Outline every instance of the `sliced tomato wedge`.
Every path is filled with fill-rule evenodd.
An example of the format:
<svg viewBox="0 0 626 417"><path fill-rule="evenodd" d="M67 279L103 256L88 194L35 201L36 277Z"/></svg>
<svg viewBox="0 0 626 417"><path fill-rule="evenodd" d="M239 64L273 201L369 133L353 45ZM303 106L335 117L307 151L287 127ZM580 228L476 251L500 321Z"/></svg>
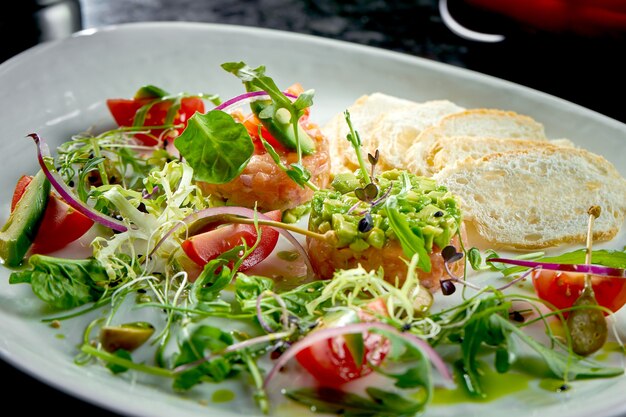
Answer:
<svg viewBox="0 0 626 417"><path fill-rule="evenodd" d="M83 235L92 227L93 221L81 213L71 207L59 197L54 194L50 194L46 208L38 230L30 250L32 253L43 254L50 253L63 248ZM22 176L18 181L14 191L11 207L12 212L20 199L33 178L28 176Z"/></svg>
<svg viewBox="0 0 626 417"><path fill-rule="evenodd" d="M33 178L32 176L22 175L18 180L12 197L11 208L11 212L13 212L17 204L21 198L25 191L27 187L31 182Z"/></svg>
<svg viewBox="0 0 626 417"><path fill-rule="evenodd" d="M547 270L537 270L532 275L532 281L539 298L549 302L559 309L565 309L571 307L580 295L584 287L584 274L582 273ZM592 275L592 285L598 304L609 309L614 312L620 309L626 302L626 279L619 277L611 277Z"/></svg>
<svg viewBox="0 0 626 417"><path fill-rule="evenodd" d="M305 369L323 386L336 387L365 376L371 373L372 369L369 364L379 366L387 355L389 348L389 342L379 334L367 333L362 338L362 357L356 359L350 348L351 341L345 337L336 337L320 341L298 353L295 357L301 366ZM357 315L355 320L347 315L332 322L324 323L324 327L333 327L361 321L361 322L376 321L375 316L361 309ZM378 299L369 304L366 309L381 315L387 315L386 306L382 300Z"/></svg>
<svg viewBox="0 0 626 417"><path fill-rule="evenodd" d="M242 244L242 239L249 248L254 245L257 239L257 233L254 225L234 224L214 226L209 230L186 239L182 244L182 248L186 255L196 263L201 266L205 265L210 261L216 258L221 254L233 248ZM241 264L239 271L244 271L259 263L270 255L278 242L279 232L270 227L261 226L261 240L256 248ZM264 214L275 221L281 221L281 212L278 210L270 212Z"/></svg>
<svg viewBox="0 0 626 417"><path fill-rule="evenodd" d="M133 126L136 113L140 108L156 99L153 98L143 98L125 99L117 98L107 100L107 105L109 110L116 122L120 127L128 127ZM205 109L202 99L195 97L189 97L181 99L181 105L173 120L173 124L182 124L185 126L190 117L197 112L204 113ZM168 112L172 104L171 101L159 101L152 106L146 116L144 126L158 126L164 124ZM151 135L141 134L134 135L143 145L152 146L158 144L157 139L164 129L151 129ZM183 130L173 132L176 137Z"/></svg>

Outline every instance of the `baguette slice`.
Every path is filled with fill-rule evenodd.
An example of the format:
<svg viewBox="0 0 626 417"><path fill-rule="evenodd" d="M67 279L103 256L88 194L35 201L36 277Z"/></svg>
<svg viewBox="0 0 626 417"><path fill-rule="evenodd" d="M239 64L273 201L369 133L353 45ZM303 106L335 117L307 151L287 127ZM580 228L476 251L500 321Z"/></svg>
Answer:
<svg viewBox="0 0 626 417"><path fill-rule="evenodd" d="M446 137L484 137L504 139L522 139L542 141L547 141L543 125L528 116L518 114L514 112L494 109L479 109L471 109L444 117L438 124L423 131L408 150L405 157L405 164L409 170L419 175L432 175L427 163L428 153L433 145L438 139Z"/></svg>
<svg viewBox="0 0 626 417"><path fill-rule="evenodd" d="M448 166L453 166L457 163L463 161L468 158L478 159L492 153L522 150L543 146L567 146L574 147L573 143L566 139L543 141L524 139L507 139L487 137L459 136L444 136L436 140L429 149L426 154L426 162L428 169L431 173L436 173Z"/></svg>
<svg viewBox="0 0 626 417"><path fill-rule="evenodd" d="M421 133L426 129L438 123L444 117L465 110L448 100L435 100L422 103L414 104L384 113L376 122L374 127L370 133L370 140L368 144L368 152L373 153L378 148L380 152L380 167L385 170L405 168L406 153Z"/></svg>
<svg viewBox="0 0 626 417"><path fill-rule="evenodd" d="M602 211L594 226L594 240L609 240L615 236L623 224L626 211L626 181L610 162L602 157L578 148L550 146L542 146L524 150L491 154L479 159L467 159L453 167L447 167L435 175L435 179L459 197L465 219L473 223L479 234L489 242L507 247L534 249L565 243L584 243L588 219L587 210L594 205L600 206Z"/></svg>
<svg viewBox="0 0 626 417"><path fill-rule="evenodd" d="M380 166L384 169L404 167L404 153L423 129L435 124L444 116L464 110L447 100L438 100L418 103L378 93L367 96L363 96L348 108L353 126L360 136L363 147L362 154L373 153L379 148L380 154ZM344 115L340 112L322 129L330 143L331 165L333 172L353 171L358 168L358 161L355 153L346 137L349 131Z"/></svg>
<svg viewBox="0 0 626 417"><path fill-rule="evenodd" d="M353 126L358 132L364 145L369 142L369 133L380 116L386 112L390 111L413 104L413 102L381 93L372 93L374 94L362 96L351 105L348 108ZM339 172L352 171L358 163L350 144L346 139L349 130L343 112L335 115L322 129L323 133L329 139L329 148L331 160L331 170L336 173Z"/></svg>

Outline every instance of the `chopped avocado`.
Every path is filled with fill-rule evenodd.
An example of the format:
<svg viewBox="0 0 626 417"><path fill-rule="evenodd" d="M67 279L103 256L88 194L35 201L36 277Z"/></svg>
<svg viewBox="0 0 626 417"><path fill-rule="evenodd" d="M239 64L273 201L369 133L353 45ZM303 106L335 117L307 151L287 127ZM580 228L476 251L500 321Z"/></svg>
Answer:
<svg viewBox="0 0 626 417"><path fill-rule="evenodd" d="M51 186L43 171L39 171L30 183L26 188L22 196L5 224L0 231L0 257L6 266L11 267L16 267L20 265L25 255L31 246L35 237L46 208L49 196Z"/></svg>
<svg viewBox="0 0 626 417"><path fill-rule="evenodd" d="M331 185L334 189L343 194L353 191L357 188L360 187L360 183L357 177L352 173L339 173L335 175Z"/></svg>
<svg viewBox="0 0 626 417"><path fill-rule="evenodd" d="M365 185L358 174L338 174L333 182L334 190L322 190L315 193L311 202L311 212L309 220L309 230L325 233L330 228L337 233L339 248L348 247L359 252L370 246L381 250L389 239L397 239L388 219L384 200L374 206L360 201L355 195L354 190ZM434 244L441 248L449 244L451 238L457 233L461 223L461 213L457 202L451 193L444 187L439 185L431 178L419 177L401 170L391 170L378 175L375 181L379 188L379 197L384 194L395 197L398 203L397 208L401 215L405 216L408 226L418 235L422 236L426 251L431 252ZM359 232L358 225L366 211L371 212L373 228L366 232Z"/></svg>
<svg viewBox="0 0 626 417"><path fill-rule="evenodd" d="M315 153L315 144L313 140L303 128L298 123L297 127L297 141L293 125L289 117L284 116L285 112L289 115L291 114L284 108L275 108L271 101L267 100L258 100L250 104L251 110L259 119L261 123L276 140L289 149L293 150L297 150L297 142L299 140L301 149L303 154L308 155ZM248 83L245 84L248 91L256 91Z"/></svg>
<svg viewBox="0 0 626 417"><path fill-rule="evenodd" d="M350 216L345 216L337 213L332 215L331 224L332 224L332 228L336 233L340 244L344 245L348 245L356 239L358 235L358 230L356 224L345 218Z"/></svg>
<svg viewBox="0 0 626 417"><path fill-rule="evenodd" d="M134 99L159 99L169 95L169 93L162 89L156 86L152 85L145 85L140 88L135 94Z"/></svg>
<svg viewBox="0 0 626 417"><path fill-rule="evenodd" d="M306 203L284 211L282 215L282 222L287 223L295 223L299 221L302 217L310 212L310 204Z"/></svg>

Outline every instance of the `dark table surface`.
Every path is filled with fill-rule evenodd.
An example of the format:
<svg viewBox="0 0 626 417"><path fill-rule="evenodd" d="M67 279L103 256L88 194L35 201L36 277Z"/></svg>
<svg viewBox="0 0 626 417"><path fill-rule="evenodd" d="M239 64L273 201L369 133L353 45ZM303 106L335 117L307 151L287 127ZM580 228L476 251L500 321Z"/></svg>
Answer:
<svg viewBox="0 0 626 417"><path fill-rule="evenodd" d="M483 43L463 39L451 32L442 21L436 0L199 0L50 0L28 1L22 0L14 4L15 12L0 19L0 62L43 40L58 38L79 29L137 21L188 21L221 23L262 27L309 34L379 47L422 57L485 73L537 89L576 103L626 123L626 106L622 103L626 92L624 55L626 44L623 36L587 37L572 34L547 32L524 26L495 14L470 7L461 0L450 2L450 11L469 28L490 33L502 33L507 37L501 43ZM67 415L105 416L113 414L63 394L18 371L5 362L0 361L0 374L9 385L3 389L3 397L14 400L21 413L38 412L42 404L55 405L55 409ZM67 19L58 20L59 13L50 11L50 7L64 8ZM17 401L25 393L36 401ZM16 30L21 34L16 41Z"/></svg>

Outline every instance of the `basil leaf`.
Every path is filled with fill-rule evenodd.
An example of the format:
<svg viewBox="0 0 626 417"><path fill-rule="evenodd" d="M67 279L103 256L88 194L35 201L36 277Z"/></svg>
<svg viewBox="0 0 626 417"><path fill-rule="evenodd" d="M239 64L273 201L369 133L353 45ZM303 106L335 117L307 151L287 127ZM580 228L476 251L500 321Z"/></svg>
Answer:
<svg viewBox="0 0 626 417"><path fill-rule="evenodd" d="M106 271L96 259L71 260L41 255L32 255L27 263L30 269L12 273L9 280L10 284L19 283L30 283L34 294L47 304L60 309L71 309L99 299L104 291L104 287L97 284L108 282L109 278Z"/></svg>
<svg viewBox="0 0 626 417"><path fill-rule="evenodd" d="M243 124L235 122L231 116L223 112L214 110L205 114L195 113L189 120L186 128L180 136L175 139L174 144L189 165L194 169L194 179L214 184L220 184L229 182L242 172L253 154L254 148L251 138Z"/></svg>

